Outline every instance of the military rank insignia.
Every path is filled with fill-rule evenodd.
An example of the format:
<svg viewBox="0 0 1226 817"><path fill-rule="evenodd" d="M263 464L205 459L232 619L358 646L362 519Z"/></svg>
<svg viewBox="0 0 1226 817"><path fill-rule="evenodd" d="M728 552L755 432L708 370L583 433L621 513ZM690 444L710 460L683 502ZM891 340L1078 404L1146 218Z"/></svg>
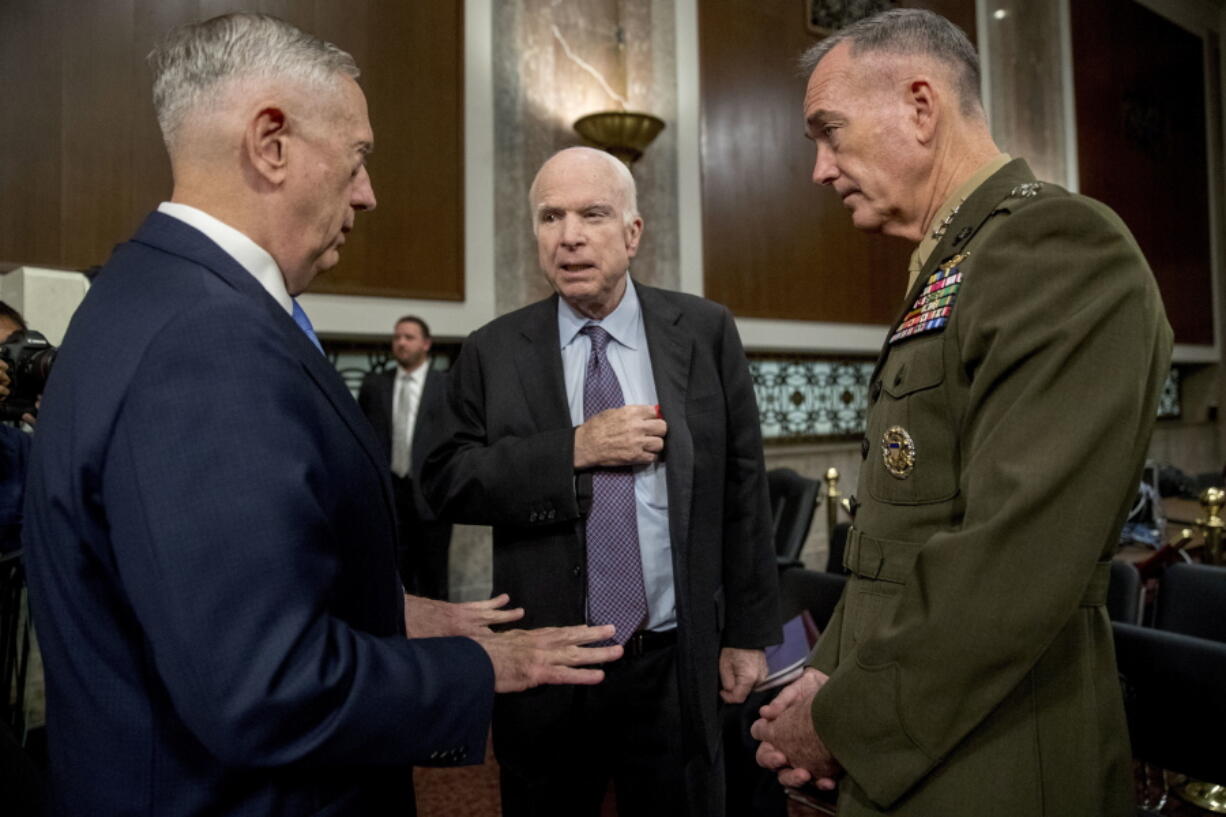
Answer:
<svg viewBox="0 0 1226 817"><path fill-rule="evenodd" d="M914 468L916 460L916 449L913 439L907 431L900 426L892 426L885 431L882 440L882 452L885 468L892 476L898 479L905 479L910 476Z"/></svg>
<svg viewBox="0 0 1226 817"><path fill-rule="evenodd" d="M969 253L956 255L940 265L930 277L910 310L889 339L890 345L913 336L943 329L948 322L957 298L963 275L958 266L968 257Z"/></svg>

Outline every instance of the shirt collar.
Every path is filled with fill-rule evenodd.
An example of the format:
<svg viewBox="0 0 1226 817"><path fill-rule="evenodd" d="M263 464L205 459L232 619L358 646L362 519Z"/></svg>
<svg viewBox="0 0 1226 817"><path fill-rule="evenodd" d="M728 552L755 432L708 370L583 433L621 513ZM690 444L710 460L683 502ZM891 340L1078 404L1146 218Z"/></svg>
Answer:
<svg viewBox="0 0 1226 817"><path fill-rule="evenodd" d="M182 203L162 202L156 210L161 213L177 219L202 232L252 275L271 296L292 316L293 302L286 288L283 276L276 262L268 252L245 234L200 209Z"/></svg>
<svg viewBox="0 0 1226 817"><path fill-rule="evenodd" d="M406 379L418 381L423 379L429 366L430 360L428 356L415 368L411 371L406 372L404 368L398 364L396 366L396 380Z"/></svg>
<svg viewBox="0 0 1226 817"><path fill-rule="evenodd" d="M1008 154L1002 153L982 165L953 192L936 212L928 230L912 254L909 266L909 273L908 291L944 234L933 236L939 227L985 181L1012 160Z"/></svg>
<svg viewBox="0 0 1226 817"><path fill-rule="evenodd" d="M613 340L630 349L636 349L638 345L637 333L640 311L640 306L636 291L631 277L626 274L626 289L618 306L602 320L595 321L580 313L560 297L558 301L558 320L560 344L563 349L569 346L584 327L590 325L598 325L607 331Z"/></svg>

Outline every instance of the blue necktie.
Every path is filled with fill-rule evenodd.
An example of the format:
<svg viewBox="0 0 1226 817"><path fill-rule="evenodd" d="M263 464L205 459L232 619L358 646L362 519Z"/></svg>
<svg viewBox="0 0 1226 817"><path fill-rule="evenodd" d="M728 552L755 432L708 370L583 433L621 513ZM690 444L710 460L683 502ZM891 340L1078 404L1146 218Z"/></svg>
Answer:
<svg viewBox="0 0 1226 817"><path fill-rule="evenodd" d="M599 468L593 472L592 501L586 524L588 610L590 623L596 625L612 623L617 627L613 642L623 644L647 621L647 605L637 524L637 515L633 470L629 467ZM611 337L602 327L590 325L580 330L590 338L591 350L584 380L584 421L604 410L623 406L625 402L621 388L606 356L606 350Z"/></svg>
<svg viewBox="0 0 1226 817"><path fill-rule="evenodd" d="M322 354L323 350L322 346L307 315L296 299L292 299L293 306L292 317L295 322L308 338Z"/></svg>

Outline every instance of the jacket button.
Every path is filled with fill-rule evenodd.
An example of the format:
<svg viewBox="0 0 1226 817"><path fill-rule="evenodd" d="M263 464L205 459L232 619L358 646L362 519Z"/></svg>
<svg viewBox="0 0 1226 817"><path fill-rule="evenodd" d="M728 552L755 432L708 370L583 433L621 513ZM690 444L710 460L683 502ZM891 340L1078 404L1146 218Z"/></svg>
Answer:
<svg viewBox="0 0 1226 817"><path fill-rule="evenodd" d="M547 512L547 518L548 520L552 520L554 519L556 514L555 510L552 509Z"/></svg>
<svg viewBox="0 0 1226 817"><path fill-rule="evenodd" d="M572 575L577 578L581 576L582 572L582 568L577 565L572 569Z"/></svg>
<svg viewBox="0 0 1226 817"><path fill-rule="evenodd" d="M529 516L529 523L535 523L538 519L538 515L536 511L532 511Z"/></svg>
<svg viewBox="0 0 1226 817"><path fill-rule="evenodd" d="M863 436L861 443L861 449L862 459L867 459L870 449L870 443L867 436Z"/></svg>

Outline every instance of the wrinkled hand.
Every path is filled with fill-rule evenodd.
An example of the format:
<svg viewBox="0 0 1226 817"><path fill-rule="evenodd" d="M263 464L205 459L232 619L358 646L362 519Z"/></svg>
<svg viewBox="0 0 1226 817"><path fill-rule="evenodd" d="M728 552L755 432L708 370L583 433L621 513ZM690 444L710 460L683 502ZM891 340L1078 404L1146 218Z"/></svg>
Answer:
<svg viewBox="0 0 1226 817"><path fill-rule="evenodd" d="M579 469L594 467L610 467L650 463L655 461L664 447L664 438L667 432L667 423L658 416L656 407L644 405L629 405L602 411L575 429L574 452L574 468Z"/></svg>
<svg viewBox="0 0 1226 817"><path fill-rule="evenodd" d="M766 677L767 667L764 650L725 647L720 650L718 666L721 683L721 696L725 703L742 703L754 686Z"/></svg>
<svg viewBox="0 0 1226 817"><path fill-rule="evenodd" d="M592 626L579 625L568 627L554 627L531 630L513 630L476 637L476 641L486 650L495 669L495 692L516 692L544 684L598 684L605 675L601 669L583 668L616 660L622 656L622 646L590 647L581 646L611 638L615 629L612 625Z"/></svg>
<svg viewBox="0 0 1226 817"><path fill-rule="evenodd" d="M9 367L7 361L0 360L0 400L7 398L10 393L10 387L11 379L8 372Z"/></svg>
<svg viewBox="0 0 1226 817"><path fill-rule="evenodd" d="M412 638L451 636L461 636L474 637L492 633L491 626L508 623L521 619L525 613L522 608L503 609L509 601L509 596L505 593L487 600L459 603L444 602L406 594L404 598L404 612L407 635Z"/></svg>
<svg viewBox="0 0 1226 817"><path fill-rule="evenodd" d="M757 761L762 767L777 770L779 781L786 786L801 786L813 780L820 789L831 790L835 787L835 779L842 774L842 769L816 733L812 722L811 711L812 700L828 678L825 674L808 667L801 677L783 689L775 699L760 710L761 718L751 726L751 735L762 742L757 751Z"/></svg>

